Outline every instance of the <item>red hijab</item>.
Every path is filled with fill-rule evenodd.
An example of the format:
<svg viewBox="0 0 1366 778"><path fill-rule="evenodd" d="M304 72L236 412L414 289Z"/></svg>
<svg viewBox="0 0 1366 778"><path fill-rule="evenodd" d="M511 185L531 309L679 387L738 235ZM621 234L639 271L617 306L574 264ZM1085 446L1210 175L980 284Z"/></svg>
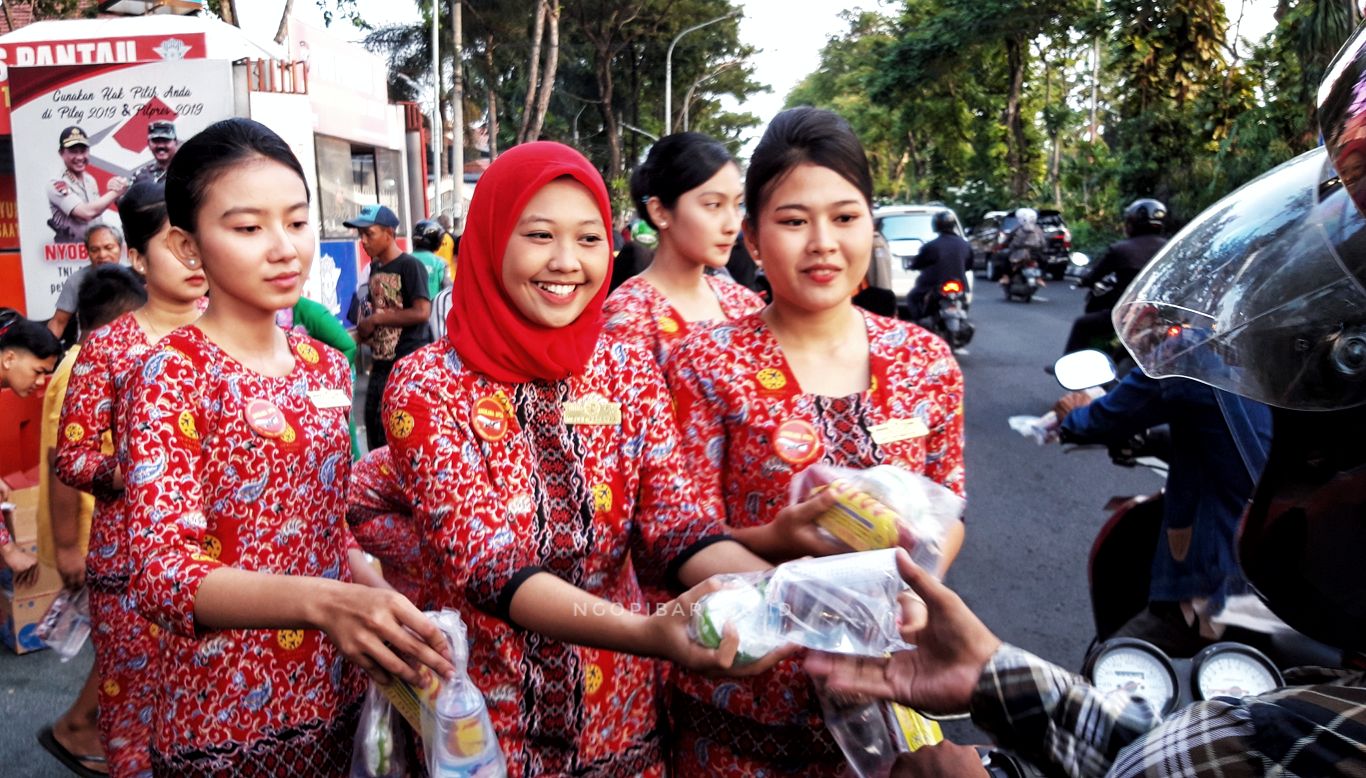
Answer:
<svg viewBox="0 0 1366 778"><path fill-rule="evenodd" d="M463 362L471 369L503 382L520 383L536 379L555 381L581 372L593 353L602 325L601 309L608 292L611 269L610 260L600 288L576 321L560 328L547 327L528 320L512 302L502 284L503 257L513 231L528 201L547 183L567 175L585 186L596 200L609 238L612 223L608 192L598 171L576 150L555 142L535 142L516 146L500 155L480 177L469 209L464 232L461 239L451 308L447 318L447 335Z"/></svg>

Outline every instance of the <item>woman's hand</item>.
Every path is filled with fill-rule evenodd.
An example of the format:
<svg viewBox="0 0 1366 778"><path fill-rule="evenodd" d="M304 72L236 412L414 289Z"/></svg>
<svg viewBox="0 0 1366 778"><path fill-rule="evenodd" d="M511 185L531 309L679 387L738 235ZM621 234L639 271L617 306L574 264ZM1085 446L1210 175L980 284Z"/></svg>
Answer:
<svg viewBox="0 0 1366 778"><path fill-rule="evenodd" d="M816 521L836 504L835 496L827 489L803 501L788 506L779 511L772 521L759 527L732 530L732 536L759 556L776 563L809 556L823 556L845 552L849 550L822 531Z"/></svg>
<svg viewBox="0 0 1366 778"><path fill-rule="evenodd" d="M716 579L709 579L658 609L655 613L647 618L647 632L646 643L650 654L664 658L693 671L730 676L749 676L763 673L794 653L797 647L789 645L781 646L753 662L737 666L736 661L741 638L733 626L726 625L720 645L713 650L693 641L689 629L702 597L723 587Z"/></svg>
<svg viewBox="0 0 1366 778"><path fill-rule="evenodd" d="M86 559L78 546L64 547L60 546L55 549L55 559L57 567L65 588L73 592L77 591L85 585L86 577Z"/></svg>
<svg viewBox="0 0 1366 778"><path fill-rule="evenodd" d="M16 589L30 585L36 582L40 572L37 557L25 551L15 543L10 543L0 547L0 557L12 572L14 585Z"/></svg>
<svg viewBox="0 0 1366 778"><path fill-rule="evenodd" d="M345 656L364 670L379 684L388 684L394 676L418 687L427 686L426 668L443 678L450 678L455 672L448 643L443 632L408 600L394 591L355 584L334 582L313 607L310 623L323 631Z"/></svg>

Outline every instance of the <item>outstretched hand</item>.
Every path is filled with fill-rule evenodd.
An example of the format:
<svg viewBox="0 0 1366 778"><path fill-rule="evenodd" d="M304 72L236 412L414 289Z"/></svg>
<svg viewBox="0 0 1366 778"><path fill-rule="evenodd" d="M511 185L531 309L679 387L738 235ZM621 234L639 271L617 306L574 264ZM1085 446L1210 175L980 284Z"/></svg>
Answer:
<svg viewBox="0 0 1366 778"><path fill-rule="evenodd" d="M897 551L898 570L913 592L902 594L901 637L917 648L897 653L888 658L870 658L818 653L809 654L804 665L816 681L832 692L888 699L934 714L945 715L965 712L984 667L1001 643L953 591L913 563L904 551Z"/></svg>
<svg viewBox="0 0 1366 778"><path fill-rule="evenodd" d="M736 665L740 642L739 634L733 626L728 624L723 631L722 639L716 648L709 648L693 640L688 627L703 597L724 587L714 578L704 581L660 608L649 618L653 635L650 653L663 657L691 670L714 675L751 676L765 672L795 652L796 646L782 646L750 663Z"/></svg>

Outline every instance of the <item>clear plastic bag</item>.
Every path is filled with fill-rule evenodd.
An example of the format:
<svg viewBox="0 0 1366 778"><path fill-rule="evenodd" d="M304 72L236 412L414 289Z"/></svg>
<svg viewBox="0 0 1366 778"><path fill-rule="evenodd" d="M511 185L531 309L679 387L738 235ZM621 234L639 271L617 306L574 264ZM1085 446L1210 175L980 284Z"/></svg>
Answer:
<svg viewBox="0 0 1366 778"><path fill-rule="evenodd" d="M445 634L450 644L456 672L452 680L439 682L430 706L422 706L422 729L430 778L503 778L507 773L506 762L491 722L483 695L467 676L468 648L465 626L456 611L445 610L427 614Z"/></svg>
<svg viewBox="0 0 1366 778"><path fill-rule="evenodd" d="M942 742L943 736L938 724L903 706L884 701L861 702L843 699L818 689L825 724L846 758L848 772L859 778L884 778L889 775L899 754Z"/></svg>
<svg viewBox="0 0 1366 778"><path fill-rule="evenodd" d="M406 731L403 726L401 717L394 715L394 708L375 683L370 683L360 717L353 749L350 778L401 778L407 775L406 750Z"/></svg>
<svg viewBox="0 0 1366 778"><path fill-rule="evenodd" d="M790 502L802 501L827 488L835 492L837 503L816 521L828 536L852 551L865 551L899 547L907 550L916 564L937 574L943 557L943 543L952 524L960 519L966 502L951 490L925 477L895 466L883 465L861 471L825 465L815 465L798 474L790 485Z"/></svg>
<svg viewBox="0 0 1366 778"><path fill-rule="evenodd" d="M900 638L897 621L900 607L896 597L907 588L896 569L895 548L788 562L766 572L717 576L723 587L703 597L695 609L690 629L694 641L711 648L718 647L727 625L733 626L741 639L737 663L752 662L781 645L790 644L828 652L880 657L889 652L911 648Z"/></svg>
<svg viewBox="0 0 1366 778"><path fill-rule="evenodd" d="M67 662L79 653L89 636L91 628L87 587L83 587L75 592L65 588L58 594L37 627L36 635L58 654L63 662Z"/></svg>
<svg viewBox="0 0 1366 778"><path fill-rule="evenodd" d="M1056 415L1051 411L1042 417L1019 415L1009 417L1008 422L1012 430L1027 438L1033 439L1040 446L1057 441L1059 425Z"/></svg>

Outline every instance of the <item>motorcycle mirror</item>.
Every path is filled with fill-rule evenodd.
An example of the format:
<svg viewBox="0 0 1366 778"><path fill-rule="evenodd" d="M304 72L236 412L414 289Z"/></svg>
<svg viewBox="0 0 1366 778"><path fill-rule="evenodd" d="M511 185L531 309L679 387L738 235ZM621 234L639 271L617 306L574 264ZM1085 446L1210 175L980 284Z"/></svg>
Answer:
<svg viewBox="0 0 1366 778"><path fill-rule="evenodd" d="M1117 376L1115 364L1109 355L1097 350L1085 350L1068 354L1056 361L1054 367L1054 376L1062 387L1070 391L1078 391L1102 385L1114 380Z"/></svg>
<svg viewBox="0 0 1366 778"><path fill-rule="evenodd" d="M1317 116L1320 132L1333 167L1359 210L1366 214L1366 105L1361 98L1366 89L1366 24L1360 26L1339 51L1320 85L1317 97Z"/></svg>
<svg viewBox="0 0 1366 778"><path fill-rule="evenodd" d="M1085 267L1089 265L1090 259L1088 255L1080 252L1073 252L1069 258L1072 265L1079 267Z"/></svg>

